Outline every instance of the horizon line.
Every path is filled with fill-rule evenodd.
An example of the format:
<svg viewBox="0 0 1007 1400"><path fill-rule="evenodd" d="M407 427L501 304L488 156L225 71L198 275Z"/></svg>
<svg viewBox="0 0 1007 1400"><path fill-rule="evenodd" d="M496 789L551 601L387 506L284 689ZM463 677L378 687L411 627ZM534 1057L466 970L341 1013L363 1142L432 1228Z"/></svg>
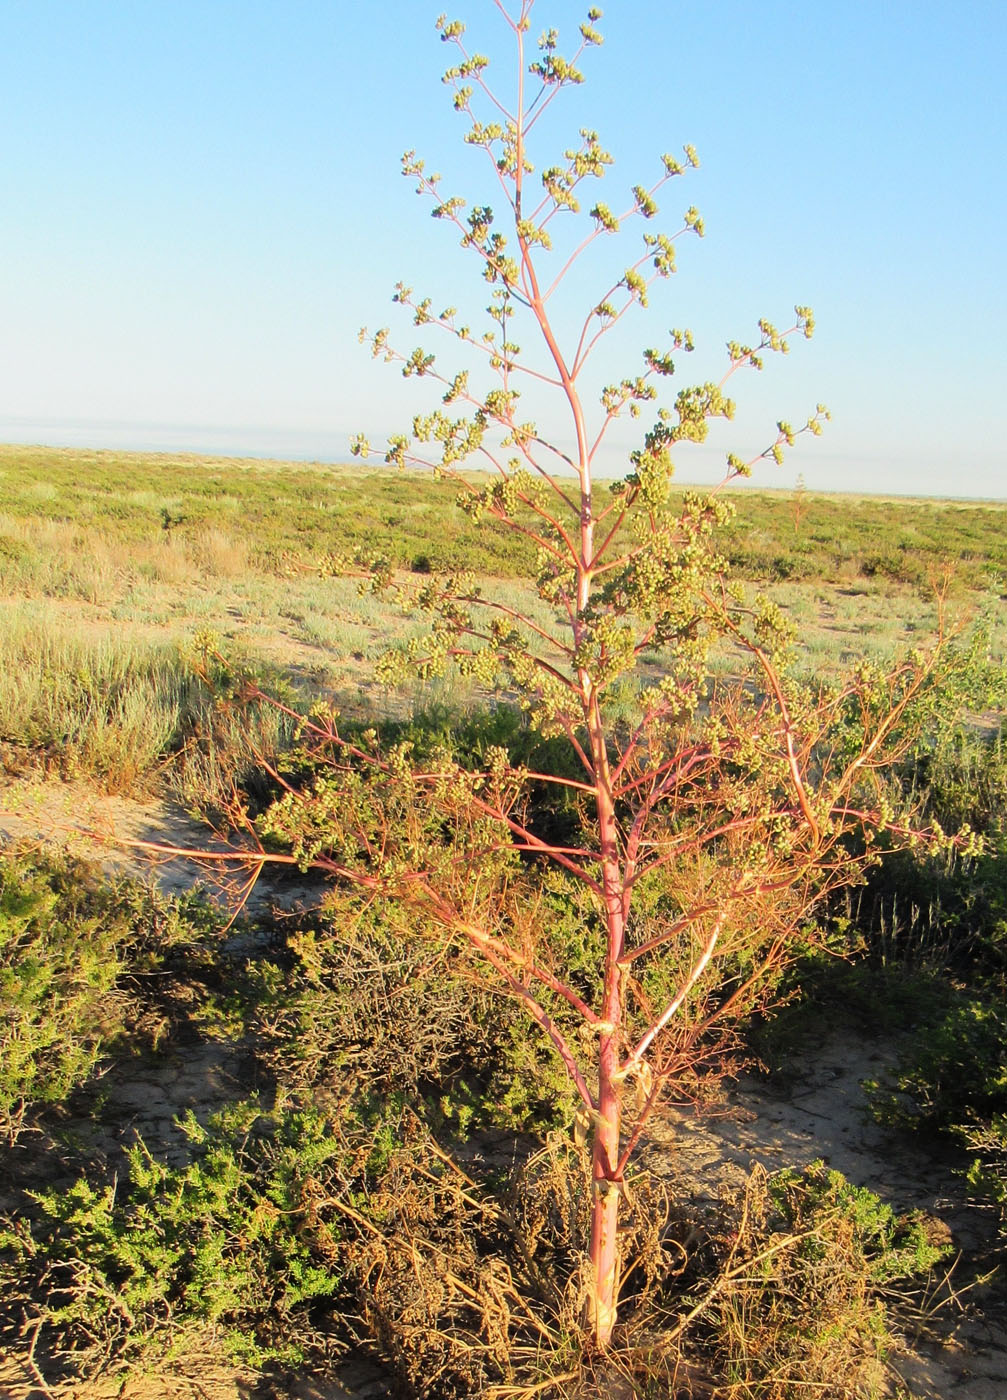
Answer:
<svg viewBox="0 0 1007 1400"><path fill-rule="evenodd" d="M28 448L44 451L72 451L232 461L250 461L283 465L348 467L363 470L397 470L384 463L355 460L347 448L321 447L318 438L346 438L340 430L282 428L258 426L246 430L226 425L187 425L119 420L58 419L44 425L30 417L0 415L0 449ZM883 489L808 485L799 471L797 481L787 484L739 478L727 484L725 489L793 494L796 489L814 496L866 497L875 499L924 500L1000 505L1007 504L1007 494L924 492L893 486ZM674 485L689 488L710 489L723 483L714 471L708 472L706 479L689 478L676 467ZM54 431L54 437L75 439L47 441L41 436L5 436L15 426ZM238 441L244 432L281 439L271 447L246 445ZM294 447L290 439L309 438L316 440L315 450ZM110 431L127 439L118 443L97 439ZM598 483L620 479L617 474L596 476ZM207 436L226 439L214 445L205 441ZM473 466L466 470L480 472L489 469Z"/></svg>

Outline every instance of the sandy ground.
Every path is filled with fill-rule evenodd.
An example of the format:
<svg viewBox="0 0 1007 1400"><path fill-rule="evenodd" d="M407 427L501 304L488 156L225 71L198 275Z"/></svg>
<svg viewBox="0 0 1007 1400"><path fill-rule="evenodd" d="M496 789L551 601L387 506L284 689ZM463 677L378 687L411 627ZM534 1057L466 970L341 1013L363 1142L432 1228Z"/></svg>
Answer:
<svg viewBox="0 0 1007 1400"><path fill-rule="evenodd" d="M301 903L316 903L324 889L324 882L279 864L259 867L250 838L235 835L224 841L178 806L160 800L138 801L127 797L98 793L83 783L42 782L32 779L22 779L0 786L0 843L41 843L96 862L109 876L124 875L147 880L165 893L181 893L198 885L224 909L262 915L276 906L289 909Z"/></svg>
<svg viewBox="0 0 1007 1400"><path fill-rule="evenodd" d="M961 1250L980 1255L993 1242L993 1216L971 1197L959 1172L962 1162L946 1149L896 1137L867 1118L861 1084L895 1062L897 1045L845 1035L829 1035L785 1085L754 1078L739 1081L721 1114L709 1119L669 1110L643 1150L642 1163L700 1201L713 1199L721 1185L740 1183L757 1162L770 1169L823 1159L857 1184L869 1187L897 1210L919 1209L935 1219ZM111 872L141 874L168 891L192 885L193 863L175 856L154 858L137 847L109 845L108 837L188 848L205 847L207 833L177 808L94 795L72 785L35 786L23 782L0 793L0 840L49 840L100 861ZM140 1132L151 1147L169 1156L181 1148L174 1118L189 1106L204 1114L240 1093L241 1047L212 1044L181 1048L145 1068L120 1067L106 1077L103 1122L92 1126L97 1149L113 1154ZM940 1325L945 1344L909 1339L895 1366L917 1394L929 1400L999 1400L1007 1396L1007 1327L1004 1319L985 1315L981 1293L973 1293L967 1311L947 1310ZM60 1400L261 1400L271 1395L300 1400L374 1400L389 1393L379 1372L360 1357L344 1367L338 1379L316 1382L307 1376L280 1387L264 1385L253 1376L207 1362L183 1372L105 1387L93 1384L59 1390ZM319 885L262 879L253 894L255 910L317 899ZM14 1400L53 1400L14 1360L0 1358L0 1396ZM210 891L225 900L229 891L214 883Z"/></svg>
<svg viewBox="0 0 1007 1400"><path fill-rule="evenodd" d="M995 1221L988 1206L974 1199L960 1173L965 1159L942 1145L921 1143L918 1137L897 1136L868 1118L862 1084L895 1064L899 1047L888 1039L873 1041L845 1033L830 1035L810 1054L801 1072L784 1087L763 1078L743 1078L729 1095L724 1114L713 1119L669 1112L655 1130L642 1159L653 1172L670 1177L700 1200L713 1199L721 1185L740 1185L757 1162L770 1171L786 1166L803 1166L820 1158L857 1185L866 1186L899 1213L917 1209L932 1219L934 1229L960 1250L980 1257L994 1245ZM915 1394L930 1400L1001 1400L1007 1398L1007 1318L986 1313L982 1292L974 1290L960 1307L951 1306L935 1319L934 1328L944 1343L909 1337L894 1364Z"/></svg>

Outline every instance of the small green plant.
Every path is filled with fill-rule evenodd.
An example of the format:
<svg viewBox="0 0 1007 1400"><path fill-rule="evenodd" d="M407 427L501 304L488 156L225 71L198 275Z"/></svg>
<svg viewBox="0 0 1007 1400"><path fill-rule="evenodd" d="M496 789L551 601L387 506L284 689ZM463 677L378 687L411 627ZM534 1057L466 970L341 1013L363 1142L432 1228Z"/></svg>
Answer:
<svg viewBox="0 0 1007 1400"><path fill-rule="evenodd" d="M105 1047L123 1031L125 1004L116 987L122 969L120 945L122 930L108 924L94 913L87 915L61 895L62 872L30 859L5 856L0 862L0 1130L13 1142L23 1125L26 1111L39 1104L58 1104L93 1074Z"/></svg>
<svg viewBox="0 0 1007 1400"><path fill-rule="evenodd" d="M819 1161L804 1169L787 1169L768 1177L767 1190L770 1207L789 1230L806 1237L799 1249L808 1260L823 1257L822 1233L835 1235L848 1227L848 1243L857 1275L874 1284L928 1275L949 1252L948 1242L936 1243L924 1217L918 1213L899 1216L871 1190L851 1184L842 1174Z"/></svg>
<svg viewBox="0 0 1007 1400"><path fill-rule="evenodd" d="M0 1222L0 1274L9 1290L3 1316L8 1329L40 1328L47 1348L74 1357L77 1371L134 1369L186 1350L212 1329L226 1355L258 1365L271 1358L289 1365L303 1360L305 1346L312 1333L311 1309L318 1300L331 1300L341 1281L336 1256L339 1230L321 1220L320 1206L345 1155L345 1146L324 1116L310 1111L266 1113L252 1101L233 1104L202 1127L190 1112L179 1125L194 1154L187 1166L175 1167L154 1159L141 1141L128 1151L123 1178L102 1185L82 1176L68 1187L34 1193L35 1217Z"/></svg>
<svg viewBox="0 0 1007 1400"><path fill-rule="evenodd" d="M1007 1224L1007 1019L1001 998L980 985L973 991L952 989L944 1013L916 1024L895 1070L881 1081L867 1085L871 1109L879 1121L932 1136L937 1133L960 1144L973 1157L967 1175L972 1186L989 1197L1000 1214L1001 1224Z"/></svg>
<svg viewBox="0 0 1007 1400"><path fill-rule="evenodd" d="M931 1131L957 1131L963 1124L984 1122L1007 1111L1007 1013L1001 1004L959 992L942 1018L919 1029L895 1074L892 1094L876 1089L873 1096L876 1113L886 1120Z"/></svg>
<svg viewBox="0 0 1007 1400"><path fill-rule="evenodd" d="M1007 1243L1007 1113L999 1113L986 1122L976 1122L962 1125L957 1136L969 1151L976 1154L968 1172L968 1183L988 1197L998 1212L1000 1231L1003 1242Z"/></svg>
<svg viewBox="0 0 1007 1400"><path fill-rule="evenodd" d="M173 900L132 882L104 882L94 867L72 859L6 852L0 854L0 1130L13 1142L36 1109L62 1104L73 1091L90 1081L119 1043L154 1045L171 1012L164 1002L183 975L177 959L183 950L196 967L218 926L213 913L196 897ZM165 980L163 973L175 958L174 978Z"/></svg>

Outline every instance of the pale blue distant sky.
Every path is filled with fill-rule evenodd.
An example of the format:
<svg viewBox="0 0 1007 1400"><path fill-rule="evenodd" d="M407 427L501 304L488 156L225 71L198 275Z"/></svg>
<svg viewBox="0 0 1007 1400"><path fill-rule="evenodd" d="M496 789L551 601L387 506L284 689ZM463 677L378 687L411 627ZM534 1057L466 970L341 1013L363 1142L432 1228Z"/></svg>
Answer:
<svg viewBox="0 0 1007 1400"><path fill-rule="evenodd" d="M0 0L0 439L346 459L348 434L362 428L375 437L400 429L429 398L366 355L355 339L360 324L399 326L403 344L415 338L389 300L398 277L442 303L478 306L486 293L453 239L397 172L401 151L414 145L451 188L481 201L491 193L438 76L449 55L432 28L441 0L388 0L381 5L311 0ZM822 399L834 413L827 435L760 475L761 483L886 492L1007 497L1007 399L1003 329L1006 323L1007 1L995 0L709 0L612 0L601 25L606 45L586 55L586 85L554 106L545 155L553 159L583 125L595 126L618 160L601 193L614 208L631 185L655 176L660 152L695 143L703 167L668 191L669 217L695 202L706 219L707 237L681 245L678 272L614 345L605 375L636 372L640 347L661 344L669 326L690 325L698 340L689 378L714 374L727 339L749 335L761 314L783 323L797 301L816 308L817 337L738 385L739 419L708 448L679 453L679 476L702 480L728 449L750 454L768 442L778 416L799 420ZM509 39L489 0L462 0L454 9L505 85L511 76ZM532 33L552 23L572 37L588 5L538 0ZM570 289L571 308L598 299L600 264ZM638 239L637 225L622 248L605 243L618 272ZM605 466L617 473L632 442L628 431ZM562 439L568 430L543 407L538 419Z"/></svg>

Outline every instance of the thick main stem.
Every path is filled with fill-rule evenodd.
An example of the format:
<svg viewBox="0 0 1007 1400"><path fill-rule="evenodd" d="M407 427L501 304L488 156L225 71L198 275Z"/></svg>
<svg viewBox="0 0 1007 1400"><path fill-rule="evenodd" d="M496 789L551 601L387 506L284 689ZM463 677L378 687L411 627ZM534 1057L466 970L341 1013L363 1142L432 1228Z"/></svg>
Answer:
<svg viewBox="0 0 1007 1400"><path fill-rule="evenodd" d="M617 1315L620 1268L618 1229L622 1181L620 1162L621 1089L618 1073L620 1066L620 1034L623 1014L620 958L624 949L625 915L622 869L619 858L617 826L603 722L596 696L591 697L588 714L595 771L606 929L606 958L603 1005L598 1058L598 1109L594 1132L592 1158L592 1222L590 1258L592 1272L591 1321L598 1346L608 1347Z"/></svg>
<svg viewBox="0 0 1007 1400"><path fill-rule="evenodd" d="M622 976L620 961L624 948L625 913L623 873L619 856L618 834L605 731L596 685L588 669L582 664L577 667L577 682L587 731L597 808L606 930L606 963L601 1026L599 1030L597 1111L592 1142L592 1223L589 1259L592 1274L588 1317L598 1346L605 1349L610 1343L617 1315L620 1267L618 1228L622 1185L620 1164L621 1090L619 1079L622 1014ZM583 408L575 381L576 371L568 366L554 334L538 282L529 244L520 229L524 172L523 34L518 31L520 85L515 130L514 208L526 298L555 365L570 408L577 442L577 468L580 491L579 548L576 571L576 597L572 615L574 650L583 641L583 620L590 606L594 553L594 521L592 497L592 459Z"/></svg>

